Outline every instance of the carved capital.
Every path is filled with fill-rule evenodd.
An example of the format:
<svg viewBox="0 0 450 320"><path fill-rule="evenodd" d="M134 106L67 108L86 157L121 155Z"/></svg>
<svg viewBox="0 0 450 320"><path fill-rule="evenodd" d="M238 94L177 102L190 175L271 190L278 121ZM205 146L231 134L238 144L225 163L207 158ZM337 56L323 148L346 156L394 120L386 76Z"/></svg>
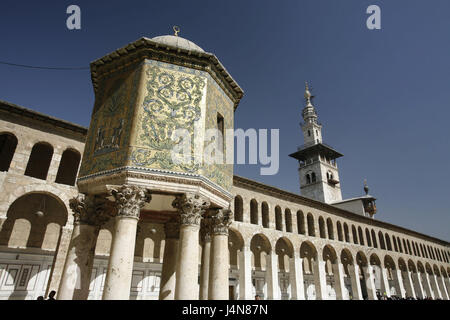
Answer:
<svg viewBox="0 0 450 320"><path fill-rule="evenodd" d="M108 200L100 197L95 196L91 196L80 193L75 197L69 200L69 205L73 212L74 218L74 224L80 224L78 223L86 224L94 226L100 226L107 222L114 214L112 209Z"/></svg>
<svg viewBox="0 0 450 320"><path fill-rule="evenodd" d="M203 214L210 204L210 201L204 197L194 193L187 193L176 197L172 204L173 207L177 209L180 215L180 223L183 225L195 225L200 226L200 222Z"/></svg>
<svg viewBox="0 0 450 320"><path fill-rule="evenodd" d="M166 222L164 226L165 236L166 239L179 239L180 224L179 217L175 217L177 218L172 218L168 221Z"/></svg>
<svg viewBox="0 0 450 320"><path fill-rule="evenodd" d="M116 189L111 189L110 193L115 199L115 205L117 209L117 216L122 217L131 217L139 219L140 213L141 208L145 205L146 202L150 202L151 200L150 190L142 187L130 185L123 185Z"/></svg>
<svg viewBox="0 0 450 320"><path fill-rule="evenodd" d="M211 231L212 235L228 235L229 226L231 225L233 218L233 212L229 209L214 209L209 217L209 219L211 222Z"/></svg>

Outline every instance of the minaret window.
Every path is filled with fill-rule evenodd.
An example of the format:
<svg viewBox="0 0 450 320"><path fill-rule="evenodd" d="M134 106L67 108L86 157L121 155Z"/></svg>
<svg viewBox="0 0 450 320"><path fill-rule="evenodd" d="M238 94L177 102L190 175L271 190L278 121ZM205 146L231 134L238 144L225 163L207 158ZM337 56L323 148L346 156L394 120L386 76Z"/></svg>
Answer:
<svg viewBox="0 0 450 320"><path fill-rule="evenodd" d="M311 183L311 178L309 174L307 174L306 177L306 183L309 184Z"/></svg>
<svg viewBox="0 0 450 320"><path fill-rule="evenodd" d="M308 132L308 136L311 136L311 133L309 129Z"/></svg>
<svg viewBox="0 0 450 320"><path fill-rule="evenodd" d="M316 176L314 172L312 172L311 177L311 181L312 183L316 182Z"/></svg>

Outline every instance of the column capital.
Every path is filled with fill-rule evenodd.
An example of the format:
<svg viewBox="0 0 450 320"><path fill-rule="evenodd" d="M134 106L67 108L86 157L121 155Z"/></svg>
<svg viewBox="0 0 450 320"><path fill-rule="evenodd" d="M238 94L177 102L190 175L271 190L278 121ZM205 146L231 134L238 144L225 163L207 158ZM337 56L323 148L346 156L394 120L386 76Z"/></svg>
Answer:
<svg viewBox="0 0 450 320"><path fill-rule="evenodd" d="M164 224L165 238L168 239L179 239L180 224L179 217L176 217L172 218Z"/></svg>
<svg viewBox="0 0 450 320"><path fill-rule="evenodd" d="M107 222L114 214L113 210L111 206L111 202L104 198L98 197L99 196L86 195L80 192L77 196L69 200L69 205L73 212L74 218L74 224L86 224L94 226L100 226Z"/></svg>
<svg viewBox="0 0 450 320"><path fill-rule="evenodd" d="M115 203L117 210L117 217L130 217L134 218L139 219L141 209L146 203L151 201L151 197L150 190L146 188L141 187L132 185L123 185L116 188L111 188L110 193L115 199Z"/></svg>
<svg viewBox="0 0 450 320"><path fill-rule="evenodd" d="M233 212L229 209L212 209L214 210L210 210L209 217L209 218L211 222L211 231L213 235L228 235L229 226L231 225L233 218Z"/></svg>
<svg viewBox="0 0 450 320"><path fill-rule="evenodd" d="M195 193L188 193L177 196L172 203L172 206L177 209L180 215L180 221L181 225L191 225L200 226L200 222L203 214L206 209L210 206L210 201L206 198Z"/></svg>

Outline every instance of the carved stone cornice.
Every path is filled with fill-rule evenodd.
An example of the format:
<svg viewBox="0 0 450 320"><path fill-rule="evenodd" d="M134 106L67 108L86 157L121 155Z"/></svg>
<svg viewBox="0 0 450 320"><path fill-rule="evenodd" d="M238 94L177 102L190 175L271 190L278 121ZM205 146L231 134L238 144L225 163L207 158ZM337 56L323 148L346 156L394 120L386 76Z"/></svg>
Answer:
<svg viewBox="0 0 450 320"><path fill-rule="evenodd" d="M168 239L179 239L180 224L180 220L178 215L176 218L172 218L164 224L165 238Z"/></svg>
<svg viewBox="0 0 450 320"><path fill-rule="evenodd" d="M92 196L79 193L77 196L69 200L69 205L73 212L74 218L74 224L86 224L94 226L100 226L104 224L114 215L114 211L111 207L111 202L106 199L96 196Z"/></svg>
<svg viewBox="0 0 450 320"><path fill-rule="evenodd" d="M228 235L229 226L230 226L233 220L233 212L229 209L214 209L212 213L208 218L210 220L211 226L211 231L212 235Z"/></svg>
<svg viewBox="0 0 450 320"><path fill-rule="evenodd" d="M177 209L180 215L180 223L183 225L193 225L200 226L200 223L202 216L207 208L210 206L210 201L206 198L198 194L192 193L186 193L176 197L172 204L173 207Z"/></svg>
<svg viewBox="0 0 450 320"><path fill-rule="evenodd" d="M146 188L141 187L132 185L123 185L117 188L111 188L110 193L115 199L115 205L117 209L117 217L130 217L134 218L139 219L141 209L146 203L151 201L151 197L150 190Z"/></svg>

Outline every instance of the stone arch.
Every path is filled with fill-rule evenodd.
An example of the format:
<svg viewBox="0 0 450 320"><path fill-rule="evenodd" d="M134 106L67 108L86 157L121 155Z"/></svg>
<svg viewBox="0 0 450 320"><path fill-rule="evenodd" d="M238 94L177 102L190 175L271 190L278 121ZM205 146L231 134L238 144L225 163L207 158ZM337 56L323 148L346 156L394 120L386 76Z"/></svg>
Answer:
<svg viewBox="0 0 450 320"><path fill-rule="evenodd" d="M287 272L289 271L289 259L293 257L294 253L294 249L291 241L286 237L281 237L276 241L275 246L275 253L276 253L278 257L278 261L279 269L284 271Z"/></svg>
<svg viewBox="0 0 450 320"><path fill-rule="evenodd" d="M328 235L328 239L333 240L335 239L334 235L334 231L333 224L331 218L327 218L327 227Z"/></svg>
<svg viewBox="0 0 450 320"><path fill-rule="evenodd" d="M81 154L77 150L69 148L63 152L57 173L55 180L55 183L57 183L74 186L76 179L81 158Z"/></svg>
<svg viewBox="0 0 450 320"><path fill-rule="evenodd" d="M237 269L239 259L238 258L238 252L242 251L245 243L242 235L237 229L233 228L229 228L229 250L230 266L235 266Z"/></svg>
<svg viewBox="0 0 450 320"><path fill-rule="evenodd" d="M371 237L369 230L366 228L365 227L365 232L367 244L367 246L371 247L372 246Z"/></svg>
<svg viewBox="0 0 450 320"><path fill-rule="evenodd" d="M408 262L408 269L411 273L412 272L416 273L418 269L412 259L409 259Z"/></svg>
<svg viewBox="0 0 450 320"><path fill-rule="evenodd" d="M364 238L362 229L359 225L358 229L359 243L359 244L364 246L365 245L364 242Z"/></svg>
<svg viewBox="0 0 450 320"><path fill-rule="evenodd" d="M163 247L162 245L162 241L165 241L162 236L164 233L163 224L157 224L147 223L142 220L138 221L138 231L136 236L135 253L135 257L141 257L146 260L150 259L150 261L157 263L162 262L163 257L161 252Z"/></svg>
<svg viewBox="0 0 450 320"><path fill-rule="evenodd" d="M410 254L408 250L408 247L407 247L405 239L402 239L403 247L406 254Z"/></svg>
<svg viewBox="0 0 450 320"><path fill-rule="evenodd" d="M68 220L68 211L63 201L56 195L46 192L29 192L17 198L9 207L7 214L7 218L3 224L0 233L0 245L17 248L40 248L54 251L57 247L63 226L65 226Z"/></svg>
<svg viewBox="0 0 450 320"><path fill-rule="evenodd" d="M326 269L326 273L330 275L333 274L333 269L332 265L336 263L337 263L337 255L336 250L330 245L328 244L323 247L322 252L322 258L325 263Z"/></svg>
<svg viewBox="0 0 450 320"><path fill-rule="evenodd" d="M308 233L309 236L313 236L314 238L315 234L314 218L311 213L309 213L307 214Z"/></svg>
<svg viewBox="0 0 450 320"><path fill-rule="evenodd" d="M358 244L358 238L356 228L353 224L352 226L352 232L353 242L354 244Z"/></svg>
<svg viewBox="0 0 450 320"><path fill-rule="evenodd" d="M390 238L388 233L385 233L385 240L386 246L386 250L392 251L392 248Z"/></svg>
<svg viewBox="0 0 450 320"><path fill-rule="evenodd" d="M7 132L4 132L0 133L0 171L6 172L9 170L10 166L12 160L18 143L18 139L17 138L13 133Z"/></svg>
<svg viewBox="0 0 450 320"><path fill-rule="evenodd" d="M250 249L253 254L253 265L255 269L266 269L266 258L265 260L266 255L270 254L272 250L272 247L270 242L266 235L262 234L263 233L259 233L254 235L251 239L250 244Z"/></svg>
<svg viewBox="0 0 450 320"><path fill-rule="evenodd" d="M389 255L385 255L383 263L383 265L387 272L387 276L388 280L394 280L394 272L396 272L397 266L396 268L396 264L393 258ZM385 289L391 291L392 293L390 286L387 286L389 287ZM399 288L395 288L396 291L401 289ZM400 292L395 292L398 293Z"/></svg>
<svg viewBox="0 0 450 320"><path fill-rule="evenodd" d="M417 258L418 254L418 251L416 247L416 243L413 241L412 240L412 245L414 253L414 254Z"/></svg>
<svg viewBox="0 0 450 320"><path fill-rule="evenodd" d="M234 217L235 221L243 222L243 200L241 196L240 195L236 195L234 199Z"/></svg>
<svg viewBox="0 0 450 320"><path fill-rule="evenodd" d="M282 216L282 212L280 206L277 205L275 208L275 220L276 230L283 231Z"/></svg>
<svg viewBox="0 0 450 320"><path fill-rule="evenodd" d="M435 275L438 277L442 276L441 275L440 271L437 265L435 263L432 267L433 273Z"/></svg>
<svg viewBox="0 0 450 320"><path fill-rule="evenodd" d="M325 225L324 220L320 215L319 218L319 230L320 238L326 239Z"/></svg>
<svg viewBox="0 0 450 320"><path fill-rule="evenodd" d="M345 242L350 243L349 230L347 223L344 223L344 230Z"/></svg>
<svg viewBox="0 0 450 320"><path fill-rule="evenodd" d="M263 201L261 205L262 219L262 224L264 228L268 228L270 227L269 222L269 208L267 202Z"/></svg>
<svg viewBox="0 0 450 320"><path fill-rule="evenodd" d="M397 269L396 264L393 258L389 255L385 255L384 260L384 267L386 268Z"/></svg>
<svg viewBox="0 0 450 320"><path fill-rule="evenodd" d="M398 248L401 254L402 253L403 253L402 243L400 239L400 237L397 237Z"/></svg>
<svg viewBox="0 0 450 320"><path fill-rule="evenodd" d="M29 193L45 193L54 196L65 208L66 212L71 212L68 206L70 194L69 192L65 192L49 184L44 183L40 184L32 184L24 186L19 187L9 194L8 200L6 201L5 206L10 207L14 201L23 196ZM68 222L72 224L73 216L71 213L68 217Z"/></svg>
<svg viewBox="0 0 450 320"><path fill-rule="evenodd" d="M305 274L311 274L313 273L313 269L312 265L313 261L317 261L317 250L315 246L309 241L303 241L300 247L300 256L303 260L303 270Z"/></svg>
<svg viewBox="0 0 450 320"><path fill-rule="evenodd" d="M341 262L345 268L349 265L352 265L353 263L353 257L349 249L345 248L341 250L340 259ZM346 271L347 275L349 275L348 270L347 268Z"/></svg>
<svg viewBox="0 0 450 320"><path fill-rule="evenodd" d="M411 249L410 242L411 241L407 240L408 250L409 254L412 255L413 253Z"/></svg>
<svg viewBox="0 0 450 320"><path fill-rule="evenodd" d="M285 211L285 226L286 232L292 232L292 217L290 209L286 208Z"/></svg>
<svg viewBox="0 0 450 320"><path fill-rule="evenodd" d="M53 155L54 150L52 145L46 142L38 142L33 146L27 165L25 172L25 175L39 179L46 180L48 172L51 162Z"/></svg>
<svg viewBox="0 0 450 320"><path fill-rule="evenodd" d="M356 259L355 261L358 265L360 268L365 267L368 265L368 260L366 256L362 251L358 251L356 255Z"/></svg>
<svg viewBox="0 0 450 320"><path fill-rule="evenodd" d="M397 239L393 234L392 239L394 250L396 252L398 252Z"/></svg>
<svg viewBox="0 0 450 320"><path fill-rule="evenodd" d="M417 264L417 268L418 272L423 273L425 273L425 268L421 261L418 261Z"/></svg>
<svg viewBox="0 0 450 320"><path fill-rule="evenodd" d="M298 233L301 234L305 235L306 234L305 225L305 220L303 212L300 210L298 210L297 213L297 219Z"/></svg>
<svg viewBox="0 0 450 320"><path fill-rule="evenodd" d="M430 275L433 275L433 270L429 262L426 262L425 264L425 268L426 272Z"/></svg>
<svg viewBox="0 0 450 320"><path fill-rule="evenodd" d="M378 234L378 235L380 246L380 248L386 250L386 248L383 234L380 230Z"/></svg>
<svg viewBox="0 0 450 320"><path fill-rule="evenodd" d="M373 246L374 248L378 248L377 241L375 233L375 232L372 228L371 233Z"/></svg>
<svg viewBox="0 0 450 320"><path fill-rule="evenodd" d="M256 200L254 199L253 198L250 202L250 223L253 224L258 225L258 204Z"/></svg>
<svg viewBox="0 0 450 320"><path fill-rule="evenodd" d="M343 234L342 226L340 222L341 221L337 221L337 228L338 240L340 241L344 241Z"/></svg>
<svg viewBox="0 0 450 320"><path fill-rule="evenodd" d="M398 267L402 272L406 272L408 271L408 267L404 259L403 258L399 258L398 261Z"/></svg>
<svg viewBox="0 0 450 320"><path fill-rule="evenodd" d="M444 267L442 266L441 265L440 272L442 276L442 277L447 278L448 276L447 272L446 272Z"/></svg>

